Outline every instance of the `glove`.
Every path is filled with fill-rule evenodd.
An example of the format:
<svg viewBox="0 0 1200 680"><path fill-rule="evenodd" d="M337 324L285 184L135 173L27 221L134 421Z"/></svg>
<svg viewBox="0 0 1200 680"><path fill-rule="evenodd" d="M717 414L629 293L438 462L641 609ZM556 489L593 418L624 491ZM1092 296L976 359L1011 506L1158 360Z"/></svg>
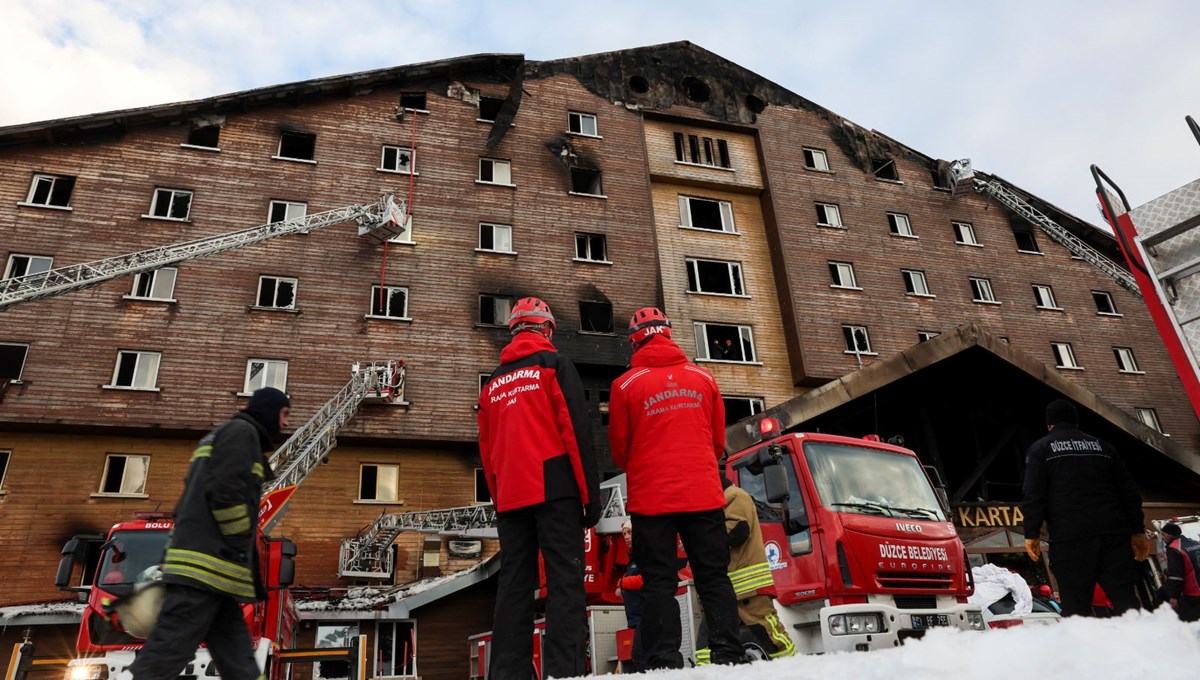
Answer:
<svg viewBox="0 0 1200 680"><path fill-rule="evenodd" d="M642 589L644 583L642 574L635 574L632 575L621 577L620 584L621 589L627 591L634 591Z"/></svg>
<svg viewBox="0 0 1200 680"><path fill-rule="evenodd" d="M1041 552L1040 539L1036 538L1025 539L1025 546L1026 552L1031 560L1036 562L1040 560Z"/></svg>
<svg viewBox="0 0 1200 680"><path fill-rule="evenodd" d="M1131 537L1131 547L1136 561L1145 561L1154 550L1154 544L1149 537L1143 534L1136 534Z"/></svg>
<svg viewBox="0 0 1200 680"><path fill-rule="evenodd" d="M603 508L599 502L590 502L584 507L583 526L586 530L595 527L601 519Z"/></svg>

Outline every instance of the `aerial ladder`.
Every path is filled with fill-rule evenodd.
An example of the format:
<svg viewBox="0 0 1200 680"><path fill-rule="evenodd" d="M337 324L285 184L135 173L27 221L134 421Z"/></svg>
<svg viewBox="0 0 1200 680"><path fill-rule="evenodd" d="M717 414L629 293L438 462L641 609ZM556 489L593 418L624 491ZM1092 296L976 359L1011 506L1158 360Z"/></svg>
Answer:
<svg viewBox="0 0 1200 680"><path fill-rule="evenodd" d="M1131 206L1123 191L1095 164L1091 170L1104 216L1114 231L1121 249L1130 266L1147 306L1196 414L1200 418L1200 367L1197 362L1200 351L1200 277L1196 276L1200 271L1200 180L1193 181L1136 208ZM1184 118L1195 139L1200 143L1200 127L1190 115Z"/></svg>
<svg viewBox="0 0 1200 680"><path fill-rule="evenodd" d="M186 242L154 248L86 263L0 280L0 311L17 303L45 298L90 287L117 278L151 271L187 260L211 255L255 244L281 236L309 233L318 229L351 221L358 223L358 234L378 244L404 233L408 225L407 202L390 194L385 194L371 203L357 204Z"/></svg>
<svg viewBox="0 0 1200 680"><path fill-rule="evenodd" d="M1066 248L1077 257L1089 263L1137 296L1142 294L1133 276L1128 271L1034 207L1010 185L993 176L985 178L974 175L969 158L952 162L950 170L953 183L952 196L958 196L972 190L990 197L1039 228L1055 241Z"/></svg>

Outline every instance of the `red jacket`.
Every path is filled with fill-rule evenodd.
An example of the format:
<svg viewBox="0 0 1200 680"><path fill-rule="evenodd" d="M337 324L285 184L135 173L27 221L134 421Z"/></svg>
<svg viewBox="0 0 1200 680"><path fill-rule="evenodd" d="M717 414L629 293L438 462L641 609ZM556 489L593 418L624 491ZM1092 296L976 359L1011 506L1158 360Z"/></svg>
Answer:
<svg viewBox="0 0 1200 680"><path fill-rule="evenodd" d="M501 364L483 387L478 400L479 445L486 480L497 511L503 512L563 498L579 498L583 506L600 502L597 468L593 451L591 427L581 380L572 362L558 354L550 340L535 332L518 333L501 354Z"/></svg>
<svg viewBox="0 0 1200 680"><path fill-rule="evenodd" d="M724 405L716 381L709 372L690 363L682 351L669 338L654 336L632 356L632 368L614 382L611 389L609 409L609 438L614 462L626 472L628 492L627 509L631 513L653 515L711 510L725 507L717 462L723 452L725 439Z"/></svg>

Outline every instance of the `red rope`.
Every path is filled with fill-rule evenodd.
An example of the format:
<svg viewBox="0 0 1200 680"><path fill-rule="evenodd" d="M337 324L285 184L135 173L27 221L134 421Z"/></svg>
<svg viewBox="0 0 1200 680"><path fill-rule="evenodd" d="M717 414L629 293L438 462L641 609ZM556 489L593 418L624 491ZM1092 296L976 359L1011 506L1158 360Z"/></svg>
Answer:
<svg viewBox="0 0 1200 680"><path fill-rule="evenodd" d="M400 226L410 229L413 197L414 193L415 171L415 144L417 128L417 116L414 110L412 117L413 122L410 149L409 187L408 196L406 203L406 210L403 218L405 223ZM385 316L387 311L384 305L387 261L387 252L389 239L384 241L379 297L379 307Z"/></svg>

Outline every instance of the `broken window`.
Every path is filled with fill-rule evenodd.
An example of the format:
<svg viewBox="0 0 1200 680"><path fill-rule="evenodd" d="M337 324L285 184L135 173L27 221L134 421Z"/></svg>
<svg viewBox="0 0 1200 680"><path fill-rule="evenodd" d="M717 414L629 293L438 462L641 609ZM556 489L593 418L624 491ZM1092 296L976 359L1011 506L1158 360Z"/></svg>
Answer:
<svg viewBox="0 0 1200 680"><path fill-rule="evenodd" d="M602 234L577 233L575 236L576 240L576 255L575 259L596 262L608 262L606 248L606 236Z"/></svg>
<svg viewBox="0 0 1200 680"><path fill-rule="evenodd" d="M580 301L579 305L581 322L580 328L581 332L590 333L614 333L614 328L612 304L610 302Z"/></svg>
<svg viewBox="0 0 1200 680"><path fill-rule="evenodd" d="M678 162L727 168L731 168L731 160L727 140L695 135L687 135L678 132L674 134L676 161Z"/></svg>
<svg viewBox="0 0 1200 680"><path fill-rule="evenodd" d="M940 335L940 332L934 331L918 331L918 342L924 342L930 340Z"/></svg>
<svg viewBox="0 0 1200 680"><path fill-rule="evenodd" d="M284 360L256 359L248 359L243 395L248 395L259 389L265 387L273 387L282 391L286 392L286 387L288 368L288 361Z"/></svg>
<svg viewBox="0 0 1200 680"><path fill-rule="evenodd" d="M844 228L840 214L840 210L838 206L834 204L816 203L817 223L818 226L840 228Z"/></svg>
<svg viewBox="0 0 1200 680"><path fill-rule="evenodd" d="M403 287L373 285L371 292L371 316L404 319L408 318L407 309L408 289Z"/></svg>
<svg viewBox="0 0 1200 680"><path fill-rule="evenodd" d="M161 357L160 353L156 352L134 351L119 351L110 387L120 387L134 389L154 389L156 385L157 373Z"/></svg>
<svg viewBox="0 0 1200 680"><path fill-rule="evenodd" d="M505 99L496 97L480 96L478 120L492 122L496 120Z"/></svg>
<svg viewBox="0 0 1200 680"><path fill-rule="evenodd" d="M959 222L951 222L955 233L956 243L975 246L980 245L976 238L975 232L971 223Z"/></svg>
<svg viewBox="0 0 1200 680"><path fill-rule="evenodd" d="M192 191L173 189L159 188L154 191L149 216L162 219L185 220L189 219L190 213L190 208L193 196Z"/></svg>
<svg viewBox="0 0 1200 680"><path fill-rule="evenodd" d="M139 273L134 276L133 287L129 297L150 300L173 301L173 289L178 271L172 267L164 267L157 270Z"/></svg>
<svg viewBox="0 0 1200 680"><path fill-rule="evenodd" d="M689 292L724 295L745 296L741 264L733 262L693 259L686 259Z"/></svg>
<svg viewBox="0 0 1200 680"><path fill-rule="evenodd" d="M108 495L144 495L148 471L150 456L146 455L136 455L110 454L106 457L106 462L98 493Z"/></svg>
<svg viewBox="0 0 1200 680"><path fill-rule="evenodd" d="M1132 348L1126 347L1112 347L1120 373L1142 373L1138 367Z"/></svg>
<svg viewBox="0 0 1200 680"><path fill-rule="evenodd" d="M0 381L19 381L23 372L23 368L27 357L29 344L0 342Z"/></svg>
<svg viewBox="0 0 1200 680"><path fill-rule="evenodd" d="M490 494L490 490L487 484L486 477L483 468L474 468L474 485L475 489L474 498L474 504L492 503L492 499Z"/></svg>
<svg viewBox="0 0 1200 680"><path fill-rule="evenodd" d="M41 174L34 174L26 202L31 205L51 207L60 207L65 208L69 207L70 199L76 177Z"/></svg>
<svg viewBox="0 0 1200 680"><path fill-rule="evenodd" d="M484 325L507 326L514 298L510 296L504 296L484 294L480 295L479 324Z"/></svg>
<svg viewBox="0 0 1200 680"><path fill-rule="evenodd" d="M400 93L400 107L411 110L419 111L423 111L427 110L427 93L423 91L421 92L404 92Z"/></svg>
<svg viewBox="0 0 1200 680"><path fill-rule="evenodd" d="M843 325L842 328L845 345L844 353L853 354L874 354L871 349L868 331L867 327L856 325Z"/></svg>
<svg viewBox="0 0 1200 680"><path fill-rule="evenodd" d="M399 465L361 464L360 469L360 488L358 500L375 501L398 501Z"/></svg>
<svg viewBox="0 0 1200 680"><path fill-rule="evenodd" d="M491 252L512 253L511 226L487 223L480 223L479 228L479 241L478 250Z"/></svg>
<svg viewBox="0 0 1200 680"><path fill-rule="evenodd" d="M1056 360L1056 368L1062 368L1075 369L1080 368L1076 360L1071 343L1052 342L1052 350Z"/></svg>
<svg viewBox="0 0 1200 680"><path fill-rule="evenodd" d="M497 159L485 158L481 158L479 166L479 176L477 181L484 183L507 185L512 185L511 178L511 166L510 161Z"/></svg>
<svg viewBox="0 0 1200 680"><path fill-rule="evenodd" d="M12 254L9 258L4 277L6 279L44 273L51 270L53 258L42 256L19 254Z"/></svg>
<svg viewBox="0 0 1200 680"><path fill-rule="evenodd" d="M896 165L893 159L872 159L872 172L877 179L891 181L900 181Z"/></svg>
<svg viewBox="0 0 1200 680"><path fill-rule="evenodd" d="M755 362L755 353L751 326L717 324L713 323L697 322L695 325L698 358L703 360L751 363Z"/></svg>
<svg viewBox="0 0 1200 680"><path fill-rule="evenodd" d="M281 134L277 158L292 160L299 160L312 161L315 157L315 145L316 135L312 133L307 133L291 131L285 131Z"/></svg>
<svg viewBox="0 0 1200 680"><path fill-rule="evenodd" d="M1142 423L1159 432L1163 431L1155 408L1137 407L1135 411L1137 417Z"/></svg>
<svg viewBox="0 0 1200 680"><path fill-rule="evenodd" d="M1092 296L1099 315L1120 316L1115 309L1115 305L1112 297L1110 293L1099 291L1092 291Z"/></svg>
<svg viewBox="0 0 1200 680"><path fill-rule="evenodd" d="M277 222L306 217L307 203L274 200L270 202L268 221L272 223Z"/></svg>
<svg viewBox="0 0 1200 680"><path fill-rule="evenodd" d="M294 309L297 279L291 278L268 276L260 276L256 306L262 308L285 309Z"/></svg>
<svg viewBox="0 0 1200 680"><path fill-rule="evenodd" d="M405 147L389 145L383 145L381 163L379 170L407 174L415 172L415 149L411 147Z"/></svg>
<svg viewBox="0 0 1200 680"><path fill-rule="evenodd" d="M857 285L854 271L852 263L830 261L828 264L832 282L831 287L859 289Z"/></svg>
<svg viewBox="0 0 1200 680"><path fill-rule="evenodd" d="M969 280L972 292L974 302L987 303L997 303L990 280L985 278L980 278L970 277Z"/></svg>
<svg viewBox="0 0 1200 680"><path fill-rule="evenodd" d="M0 450L0 493L2 493L4 489L4 485L6 474L7 466L12 452L8 450Z"/></svg>
<svg viewBox="0 0 1200 680"><path fill-rule="evenodd" d="M681 217L681 226L693 228L734 233L735 227L731 202L684 196L680 196L679 201Z"/></svg>
<svg viewBox="0 0 1200 680"><path fill-rule="evenodd" d="M1035 236L1032 231L1018 229L1013 231L1017 245L1018 251L1022 252L1039 253L1041 252L1038 246Z"/></svg>
<svg viewBox="0 0 1200 680"><path fill-rule="evenodd" d="M1034 284L1032 288L1034 293L1036 307L1046 309L1058 309L1052 290L1051 286L1047 285Z"/></svg>
<svg viewBox="0 0 1200 680"><path fill-rule="evenodd" d="M830 170L826 152L822 150L812 148L804 147L803 154L806 168L816 170L827 172Z"/></svg>
<svg viewBox="0 0 1200 680"><path fill-rule="evenodd" d="M568 112L568 131L575 134L590 136L598 136L597 116L591 114L576 112Z"/></svg>
<svg viewBox="0 0 1200 680"><path fill-rule="evenodd" d="M722 400L725 408L725 425L729 426L739 421L762 412L764 408L764 400L760 397L749 397L723 396Z"/></svg>
<svg viewBox="0 0 1200 680"><path fill-rule="evenodd" d="M924 272L917 270L902 270L902 274L905 286L906 293L917 296L924 296L931 297Z"/></svg>
<svg viewBox="0 0 1200 680"><path fill-rule="evenodd" d="M596 169L574 167L570 169L571 177L571 193L599 196L603 195L601 176L601 171Z"/></svg>
<svg viewBox="0 0 1200 680"><path fill-rule="evenodd" d="M895 235L915 238L908 215L897 213L887 213L890 232Z"/></svg>
<svg viewBox="0 0 1200 680"><path fill-rule="evenodd" d="M191 129L188 134L186 144L190 146L209 148L218 148L219 138L221 128L217 125L207 125Z"/></svg>

